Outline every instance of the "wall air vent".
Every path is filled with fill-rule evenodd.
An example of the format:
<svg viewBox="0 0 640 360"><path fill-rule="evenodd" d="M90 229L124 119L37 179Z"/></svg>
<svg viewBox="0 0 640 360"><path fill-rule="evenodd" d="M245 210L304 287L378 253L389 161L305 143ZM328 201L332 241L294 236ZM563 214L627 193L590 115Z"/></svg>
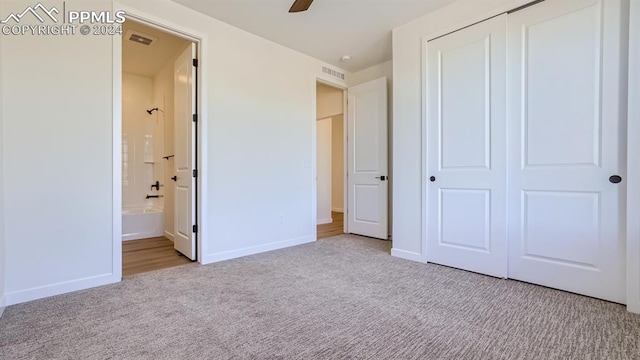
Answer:
<svg viewBox="0 0 640 360"><path fill-rule="evenodd" d="M132 30L129 30L125 35L125 39L142 45L149 46L153 44L157 39L158 38L143 33Z"/></svg>
<svg viewBox="0 0 640 360"><path fill-rule="evenodd" d="M333 69L328 68L324 66L322 68L322 72L336 78L343 80L345 79L345 74L340 72Z"/></svg>

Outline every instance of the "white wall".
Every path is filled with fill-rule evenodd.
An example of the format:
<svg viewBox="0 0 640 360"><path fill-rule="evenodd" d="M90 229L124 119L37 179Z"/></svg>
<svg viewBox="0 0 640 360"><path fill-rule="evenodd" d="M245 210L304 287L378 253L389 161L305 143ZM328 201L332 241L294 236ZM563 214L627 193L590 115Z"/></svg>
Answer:
<svg viewBox="0 0 640 360"><path fill-rule="evenodd" d="M316 134L317 154L317 224L326 224L332 222L332 156L332 117L317 120L317 130Z"/></svg>
<svg viewBox="0 0 640 360"><path fill-rule="evenodd" d="M158 191L153 190L149 187L155 182L155 169L163 164L154 157L157 148L162 146L162 139L158 139L157 128L162 128L162 113L156 111L151 116L145 111L154 107L153 94L153 79L133 74L123 73L122 80L122 143L123 167L122 171L123 183L122 187L123 197L122 203L123 208L142 207L162 204L156 199L145 199L146 195L157 195Z"/></svg>
<svg viewBox="0 0 640 360"><path fill-rule="evenodd" d="M8 303L12 304L44 296L115 281L112 263L112 86L112 39L107 36L27 36L3 36L2 68L1 81L5 90L3 94L4 126L4 150L7 155L4 160L4 202L6 257L6 294ZM3 2L2 13L24 10L25 2ZM70 0L66 6L81 8L83 1ZM103 5L109 9L109 3L95 2L96 6Z"/></svg>
<svg viewBox="0 0 640 360"><path fill-rule="evenodd" d="M350 85L351 86L357 85L365 82L377 79L384 76L389 80L388 84L391 91L392 86L393 72L393 62L394 61L390 60L383 63L376 65L370 67L354 73L352 73L349 79Z"/></svg>
<svg viewBox="0 0 640 360"><path fill-rule="evenodd" d="M627 299L629 311L640 313L640 189L640 100L640 52L640 0L631 0L630 24L629 92L628 101L629 106L628 139L628 168L627 172L628 184L628 204L627 237L628 246L627 261L627 284L628 288Z"/></svg>
<svg viewBox="0 0 640 360"><path fill-rule="evenodd" d="M113 268L117 261L113 230L114 217L113 178L113 106L121 101L113 96L113 40L108 36L12 36L3 38L1 81L3 88L12 90L3 92L4 130L4 152L11 155L4 158L4 203L6 254L6 290L8 303L13 304L47 296L118 281L120 270ZM205 40L201 56L201 84L205 84L202 102L202 138L207 144L199 157L204 162L202 182L207 212L201 223L202 261L206 263L307 242L315 239L314 176L315 77L330 79L320 71L324 63L165 0L150 2L123 0L116 7L139 8L138 15L171 24L182 29L190 29ZM3 3L3 12L24 10L24 3ZM84 7L84 0L67 0L67 9ZM103 1L94 3L110 9L111 1Z"/></svg>
<svg viewBox="0 0 640 360"><path fill-rule="evenodd" d="M418 261L422 260L422 166L422 100L424 96L422 90L423 73L422 68L422 44L429 35L442 35L448 32L484 19L528 2L529 0L461 0L397 28L393 32L393 175L392 179L393 205L393 255Z"/></svg>
<svg viewBox="0 0 640 360"><path fill-rule="evenodd" d="M332 156L331 177L331 211L344 212L344 180L345 176L344 171L344 116L341 114L332 117L332 127L331 152Z"/></svg>

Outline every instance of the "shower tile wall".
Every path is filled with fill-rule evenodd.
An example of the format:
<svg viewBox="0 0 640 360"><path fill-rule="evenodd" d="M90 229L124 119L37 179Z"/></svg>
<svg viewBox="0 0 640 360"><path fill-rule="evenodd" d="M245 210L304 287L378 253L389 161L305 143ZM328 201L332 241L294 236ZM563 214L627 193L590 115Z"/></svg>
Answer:
<svg viewBox="0 0 640 360"><path fill-rule="evenodd" d="M122 146L123 208L140 207L157 207L162 208L162 199L146 199L146 195L161 195L163 188L158 191L151 189L151 185L157 180L163 183L162 160L162 151L164 139L163 122L163 113L158 111L148 114L147 110L157 106L153 102L154 90L153 79L133 74L123 73L123 106L122 133L123 139Z"/></svg>

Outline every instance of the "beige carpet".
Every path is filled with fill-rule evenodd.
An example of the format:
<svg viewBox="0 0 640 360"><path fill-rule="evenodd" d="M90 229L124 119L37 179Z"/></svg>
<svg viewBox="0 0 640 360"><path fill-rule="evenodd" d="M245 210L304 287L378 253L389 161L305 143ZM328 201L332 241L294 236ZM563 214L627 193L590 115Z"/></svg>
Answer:
<svg viewBox="0 0 640 360"><path fill-rule="evenodd" d="M195 264L134 276L118 284L9 307L0 321L0 359L640 359L640 316L628 314L623 306L528 284L497 279L440 266L420 264L390 257L388 242L344 235L301 246L206 266Z"/></svg>

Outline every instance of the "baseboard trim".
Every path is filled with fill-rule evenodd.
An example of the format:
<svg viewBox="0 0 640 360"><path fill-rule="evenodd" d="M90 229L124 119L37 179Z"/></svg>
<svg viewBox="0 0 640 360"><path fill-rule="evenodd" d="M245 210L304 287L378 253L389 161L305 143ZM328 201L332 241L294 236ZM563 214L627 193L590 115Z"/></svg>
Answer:
<svg viewBox="0 0 640 360"><path fill-rule="evenodd" d="M391 253L392 256L412 261L419 262L423 263L424 261L422 259L422 254L403 250L397 249L392 248Z"/></svg>
<svg viewBox="0 0 640 360"><path fill-rule="evenodd" d="M202 261L203 265L237 258L256 254L285 248L304 244L316 241L315 236L307 236L298 238L282 241L235 250L228 251L205 255Z"/></svg>
<svg viewBox="0 0 640 360"><path fill-rule="evenodd" d="M331 218L325 218L321 219L318 219L317 222L318 225L328 224L333 223L333 219Z"/></svg>
<svg viewBox="0 0 640 360"><path fill-rule="evenodd" d="M174 234L169 233L171 232L165 231L164 232L164 237L165 237L173 242L175 242Z"/></svg>
<svg viewBox="0 0 640 360"><path fill-rule="evenodd" d="M343 213L344 213L344 209L340 208L332 208L332 212Z"/></svg>
<svg viewBox="0 0 640 360"><path fill-rule="evenodd" d="M6 307L0 307L0 317L1 319L4 312L5 308Z"/></svg>
<svg viewBox="0 0 640 360"><path fill-rule="evenodd" d="M54 284L8 293L5 296L6 305L9 306L31 301L44 298L96 287L114 283L120 282L121 278L116 276L113 274L107 274Z"/></svg>

